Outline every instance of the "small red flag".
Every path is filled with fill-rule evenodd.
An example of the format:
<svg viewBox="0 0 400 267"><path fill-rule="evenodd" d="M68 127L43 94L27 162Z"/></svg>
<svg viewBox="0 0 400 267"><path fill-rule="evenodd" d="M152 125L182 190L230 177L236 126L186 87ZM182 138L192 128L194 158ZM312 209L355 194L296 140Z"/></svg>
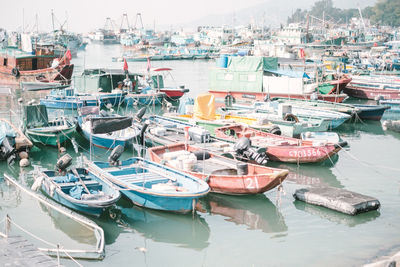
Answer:
<svg viewBox="0 0 400 267"><path fill-rule="evenodd" d="M124 71L128 71L128 65L126 60L124 57L124 64L123 69Z"/></svg>
<svg viewBox="0 0 400 267"><path fill-rule="evenodd" d="M299 54L300 58L304 59L305 57L305 52L303 48L300 48Z"/></svg>
<svg viewBox="0 0 400 267"><path fill-rule="evenodd" d="M68 49L66 52L66 57L68 60L69 62L72 58L71 51Z"/></svg>
<svg viewBox="0 0 400 267"><path fill-rule="evenodd" d="M151 68L150 57L148 57L147 60L147 71L149 72Z"/></svg>

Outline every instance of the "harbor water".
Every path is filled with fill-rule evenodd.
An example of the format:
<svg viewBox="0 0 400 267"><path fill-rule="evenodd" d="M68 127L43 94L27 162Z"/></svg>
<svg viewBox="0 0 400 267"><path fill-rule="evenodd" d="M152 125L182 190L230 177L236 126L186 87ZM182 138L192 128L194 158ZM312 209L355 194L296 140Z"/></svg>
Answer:
<svg viewBox="0 0 400 267"><path fill-rule="evenodd" d="M195 214L184 215L153 211L133 206L128 200L121 198L114 209L100 218L93 220L105 230L105 258L101 261L78 261L85 266L358 266L372 262L384 255L390 255L400 250L400 134L384 130L380 122L357 122L347 122L338 129L338 133L349 145L332 158L318 164L306 164L298 166L294 164L270 163L269 166L290 169L290 174L280 190L275 189L264 194L255 196L233 196L210 194L199 202ZM49 210L28 196L0 180L0 221L7 213L22 227L52 243L75 249L92 248L96 237L84 226L72 221L57 213ZM381 204L381 209L354 216L350 216L294 200L293 195L296 189L312 185L326 185L349 190L378 198ZM208 91L208 70L217 63L213 60L152 61L152 67L171 67L175 83L190 89L189 98ZM26 186L31 186L37 169L53 169L58 155L57 149L50 147L36 147L30 155L31 166L27 168L10 167L4 162L0 163L1 173L6 172ZM85 52L81 52L72 61L75 65L74 75L78 78L84 68L99 67L122 68L124 63L111 61L111 57L122 54L119 45L106 46L89 44ZM1 99L1 117L11 118L16 124L20 113L18 98L39 97L41 93L26 95L15 90L9 100ZM89 157L89 143L77 134L75 138L80 147L67 144L67 152L73 156L77 165L84 156ZM148 62L129 62L130 72L145 70ZM106 161L109 151L94 148L94 158ZM128 158L134 154L134 150L127 150L121 158ZM62 264L74 266L71 261L63 260ZM42 243L32 240L36 245L43 247Z"/></svg>

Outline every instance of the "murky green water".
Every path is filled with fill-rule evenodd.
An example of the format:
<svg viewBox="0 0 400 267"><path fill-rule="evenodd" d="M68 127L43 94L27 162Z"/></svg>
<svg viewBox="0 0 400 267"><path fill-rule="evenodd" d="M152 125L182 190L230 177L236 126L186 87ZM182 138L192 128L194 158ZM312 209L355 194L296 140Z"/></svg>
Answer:
<svg viewBox="0 0 400 267"><path fill-rule="evenodd" d="M274 190L263 195L239 197L211 194L200 201L196 215L179 215L147 210L132 206L127 200L121 199L112 214L95 220L105 230L106 244L106 258L102 261L79 261L86 266L291 266L356 266L370 262L382 255L389 254L400 249L400 133L384 132L380 122L366 122L358 124L347 123L338 130L344 140L348 141L349 146L330 161L319 164L302 165L274 163L270 165L290 169L291 174L284 183L284 192L279 194ZM34 200L1 181L0 186L0 219L9 214L17 223L49 241L61 244L69 248L93 248L94 236L89 230L55 212L51 212ZM380 210L352 217L321 208L294 201L292 195L296 189L306 186L322 184L351 190L379 198L382 206ZM168 66L173 68L175 80L191 89L190 96L207 90L208 69L215 64L211 61L154 62L153 66ZM42 168L53 169L57 156L57 149L41 147L31 153L32 166L26 169L12 168L0 162L0 171L9 173L28 186L32 185L35 169ZM79 54L79 58L73 60L76 65L75 74L79 75L83 67L122 67L122 63L111 63L111 57L121 54L118 46L105 47L89 44L86 54ZM1 99L1 116L9 116L8 109L19 110L16 100L22 96L18 94L10 100ZM82 154L87 156L88 144L81 136L75 137L81 146L77 154L71 145L67 146L68 152L77 158ZM130 71L146 69L146 62L129 63ZM95 155L100 159L106 159L105 151L95 148ZM122 157L130 157L134 152L126 151ZM67 266L72 263L63 261Z"/></svg>

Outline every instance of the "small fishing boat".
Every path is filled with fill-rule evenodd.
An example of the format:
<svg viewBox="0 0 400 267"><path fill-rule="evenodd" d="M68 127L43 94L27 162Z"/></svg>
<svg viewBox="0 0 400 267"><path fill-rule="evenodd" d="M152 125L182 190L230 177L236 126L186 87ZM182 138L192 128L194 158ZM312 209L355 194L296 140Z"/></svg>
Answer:
<svg viewBox="0 0 400 267"><path fill-rule="evenodd" d="M396 78L389 77L364 76L353 76L353 80L346 87L344 92L350 96L357 98L366 99L378 100L379 98L388 99L400 99L400 81Z"/></svg>
<svg viewBox="0 0 400 267"><path fill-rule="evenodd" d="M272 101L277 101L281 103L289 104L293 106L298 106L302 107L313 108L319 111L321 110L328 111L334 111L344 113L351 115L353 119L358 118L364 120L380 120L385 110L388 109L388 104L381 102L379 102L385 105L365 105L357 104L337 103L333 103L328 101L316 100L309 100L286 98L273 98Z"/></svg>
<svg viewBox="0 0 400 267"><path fill-rule="evenodd" d="M88 162L89 170L101 177L107 179L119 188L122 194L131 200L136 205L152 209L182 213L187 213L194 210L197 200L207 194L210 189L206 182L184 173L162 165L140 158L134 157L117 163L113 162Z"/></svg>
<svg viewBox="0 0 400 267"><path fill-rule="evenodd" d="M306 141L310 141L314 143L322 143L339 144L341 141L340 137L337 133L333 132L305 132L300 134L300 139ZM346 144L342 143L342 147Z"/></svg>
<svg viewBox="0 0 400 267"><path fill-rule="evenodd" d="M6 119L0 118L0 160L7 160L7 164L12 164L18 157L18 152L23 151L28 152L33 145L31 141L23 134L23 132Z"/></svg>
<svg viewBox="0 0 400 267"><path fill-rule="evenodd" d="M76 131L76 124L69 119L63 116L60 116L52 120L49 120L47 111L46 106L42 105L29 105L24 107L25 114L24 115L24 129L26 136L30 139L36 144L40 144L53 146L57 146L62 144L71 138Z"/></svg>
<svg viewBox="0 0 400 267"><path fill-rule="evenodd" d="M147 93L142 93L138 94L130 93L125 97L124 104L128 106L139 105L161 105L165 96L165 93L159 92L145 92Z"/></svg>
<svg viewBox="0 0 400 267"><path fill-rule="evenodd" d="M274 101L269 101L267 102L254 102L252 106L242 105L237 105L235 104L231 107L220 108L223 112L227 112L233 114L247 114L246 117L258 117L262 114L265 114L265 118L278 125L280 121L291 116L295 121L299 122L309 122L314 123L320 120L330 120L329 127L330 129L334 129L338 127L351 118L351 116L340 112L332 111L317 110L312 108L296 106L296 105L285 104Z"/></svg>
<svg viewBox="0 0 400 267"><path fill-rule="evenodd" d="M215 129L215 136L225 140L236 141L243 137L248 138L252 147L259 148L265 148L268 156L270 160L281 162L298 163L310 163L323 161L331 157L341 149L341 146L336 144L325 142L316 142L280 136L256 130L246 126L240 125L231 125Z"/></svg>
<svg viewBox="0 0 400 267"><path fill-rule="evenodd" d="M79 212L94 216L100 216L106 208L110 207L116 203L120 197L120 192L109 182L83 168L78 168L66 171L66 168L70 165L72 158L67 154L60 158L56 166L58 171L53 171L49 170L40 172L32 187L34 189L41 188L44 193L57 202L67 207Z"/></svg>
<svg viewBox="0 0 400 267"><path fill-rule="evenodd" d="M167 68L164 67L160 68L150 68L150 74L152 75L154 83L154 89L158 90L160 92L165 93L166 99L169 100L175 101L182 97L185 93L189 92L189 89L184 86L165 87L164 82L167 76L169 76L173 79L171 72L172 70L171 68Z"/></svg>
<svg viewBox="0 0 400 267"><path fill-rule="evenodd" d="M133 143L137 143L140 137L140 129L132 126L132 117L123 116L115 114L111 114L103 110L100 112L99 107L84 107L79 110L78 124L81 130L86 139L90 141L95 146L106 149L114 148L119 145L123 147L127 147Z"/></svg>
<svg viewBox="0 0 400 267"><path fill-rule="evenodd" d="M195 125L202 126L213 134L215 129L216 128L231 124L244 123L253 128L263 131L278 134L280 133L286 136L293 137L299 136L301 132L308 131L327 131L330 125L330 120L317 120L306 122L299 122L288 120L278 119L276 120L265 118L262 113L259 114L255 113L254 117L249 117L242 114L238 115L232 115L228 113L220 114L216 114L215 109L215 100L213 95L207 94L203 94L196 97L195 103L193 109L193 113L186 114L166 113L163 116L182 121Z"/></svg>
<svg viewBox="0 0 400 267"><path fill-rule="evenodd" d="M78 95L80 94L75 95L74 89L70 88L71 89L59 90L52 90L49 95L45 96L45 98L40 98L40 105L44 105L48 108L57 109L71 109L76 110L84 106L94 106L98 105L98 101L96 97L89 95Z"/></svg>
<svg viewBox="0 0 400 267"><path fill-rule="evenodd" d="M254 164L246 163L220 156L208 151L202 150L198 147L181 143L150 148L149 147L148 152L151 160L158 163L165 163L165 165L171 167L199 178L207 182L210 187L212 192L227 194L254 194L263 193L274 188L282 183L288 174L288 170L272 168Z"/></svg>

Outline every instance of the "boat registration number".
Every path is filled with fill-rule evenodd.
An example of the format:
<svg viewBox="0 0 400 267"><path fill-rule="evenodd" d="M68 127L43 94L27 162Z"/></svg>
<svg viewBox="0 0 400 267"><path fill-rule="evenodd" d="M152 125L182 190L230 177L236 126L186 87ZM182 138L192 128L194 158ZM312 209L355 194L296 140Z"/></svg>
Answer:
<svg viewBox="0 0 400 267"><path fill-rule="evenodd" d="M298 150L289 151L289 156L294 157L310 157L321 156L321 151L318 149L305 149L296 151Z"/></svg>
<svg viewBox="0 0 400 267"><path fill-rule="evenodd" d="M246 178L245 180L246 188L249 189L257 189L259 188L258 181L256 177L252 178Z"/></svg>

